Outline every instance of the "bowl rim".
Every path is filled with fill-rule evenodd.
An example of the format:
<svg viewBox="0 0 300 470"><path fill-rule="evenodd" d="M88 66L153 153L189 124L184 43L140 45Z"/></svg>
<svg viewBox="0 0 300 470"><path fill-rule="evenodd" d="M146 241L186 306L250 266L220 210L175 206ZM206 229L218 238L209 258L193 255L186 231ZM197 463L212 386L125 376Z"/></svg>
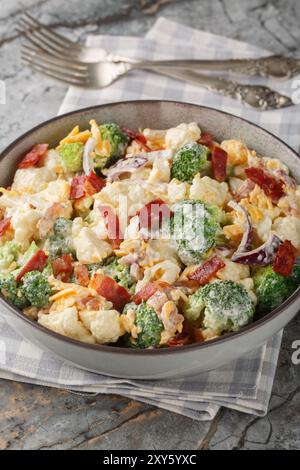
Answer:
<svg viewBox="0 0 300 470"><path fill-rule="evenodd" d="M36 321L28 317L20 310L15 307L0 294L0 303L12 313L40 332L50 336L59 341L68 343L72 345L98 352L119 354L156 356L170 354L175 354L213 347L216 344L220 344L246 335L254 331L263 325L283 314L286 308L296 303L300 298L300 285L282 304L263 317L244 327L240 330L236 332L228 333L223 336L200 343L194 343L177 347L145 349L138 349L99 344L89 344L57 333L41 325ZM121 105L134 105L151 104L155 103L159 104L168 103L190 107L206 109L232 117L235 119L245 122L255 128L267 134L284 145L300 160L300 155L290 146L281 139L269 131L254 123L246 119L216 108L181 101L148 99L149 100L129 100L95 105L78 109L56 116L37 125L24 133L16 139L3 150L0 155L0 162L4 159L17 144L34 132L41 128L54 122L67 117L105 107L113 107Z"/></svg>

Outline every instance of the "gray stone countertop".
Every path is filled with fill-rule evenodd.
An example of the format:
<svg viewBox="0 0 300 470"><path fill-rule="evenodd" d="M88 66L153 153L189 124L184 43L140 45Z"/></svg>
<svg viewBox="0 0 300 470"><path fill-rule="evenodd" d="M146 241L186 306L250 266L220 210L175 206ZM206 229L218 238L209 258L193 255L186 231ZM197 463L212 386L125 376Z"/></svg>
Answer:
<svg viewBox="0 0 300 470"><path fill-rule="evenodd" d="M300 315L286 328L268 416L262 418L222 409L212 422L196 422L179 415L116 396L83 397L60 390L0 380L0 449L185 449L300 449L300 366L293 365L291 361L293 340L300 339ZM250 42L278 53L297 53L300 43L300 2L296 0L152 0L67 0L2 0L0 12L0 79L6 81L7 103L0 106L0 151L11 141L33 126L56 115L66 91L64 87L21 66L19 55L21 39L13 27L24 10L73 39L84 39L86 35L96 33L134 35L143 35L160 15L179 21L190 26Z"/></svg>

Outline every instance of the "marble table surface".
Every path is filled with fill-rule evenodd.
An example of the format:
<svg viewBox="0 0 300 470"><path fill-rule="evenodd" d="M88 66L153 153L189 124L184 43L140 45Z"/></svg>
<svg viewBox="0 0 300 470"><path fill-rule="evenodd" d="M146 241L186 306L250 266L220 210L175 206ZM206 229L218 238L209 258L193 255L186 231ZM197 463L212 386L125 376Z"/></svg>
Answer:
<svg viewBox="0 0 300 470"><path fill-rule="evenodd" d="M0 449L185 449L300 449L300 366L293 365L291 361L293 341L300 339L300 315L286 328L268 416L259 418L233 411L221 410L212 422L199 422L134 401L116 396L83 397L59 390L0 380ZM0 151L15 138L38 123L55 115L67 89L40 75L33 74L29 69L22 67L19 57L21 37L13 28L24 9L73 39L83 38L89 33L144 35L160 14L191 26L253 43L271 50L275 53L298 53L300 42L300 2L296 0L88 0L69 0L65 2L58 0L12 0L1 2L0 17L0 79L5 81L7 92L7 105L0 105Z"/></svg>

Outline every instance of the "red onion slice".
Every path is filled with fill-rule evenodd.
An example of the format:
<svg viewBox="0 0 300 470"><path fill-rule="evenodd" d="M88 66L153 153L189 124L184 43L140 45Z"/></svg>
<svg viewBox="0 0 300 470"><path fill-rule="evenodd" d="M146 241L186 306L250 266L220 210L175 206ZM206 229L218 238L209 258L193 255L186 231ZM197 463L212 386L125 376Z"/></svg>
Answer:
<svg viewBox="0 0 300 470"><path fill-rule="evenodd" d="M131 173L143 167L148 163L148 159L146 157L139 155L135 155L137 156L132 156L125 159L119 161L108 169L106 174L108 181L117 181L121 174L127 173Z"/></svg>
<svg viewBox="0 0 300 470"><path fill-rule="evenodd" d="M275 254L279 246L282 242L278 236L274 234L270 234L268 240L262 245L253 250L246 252L241 252L237 250L233 255L231 259L233 261L241 264L257 266L263 266L271 264L273 262Z"/></svg>

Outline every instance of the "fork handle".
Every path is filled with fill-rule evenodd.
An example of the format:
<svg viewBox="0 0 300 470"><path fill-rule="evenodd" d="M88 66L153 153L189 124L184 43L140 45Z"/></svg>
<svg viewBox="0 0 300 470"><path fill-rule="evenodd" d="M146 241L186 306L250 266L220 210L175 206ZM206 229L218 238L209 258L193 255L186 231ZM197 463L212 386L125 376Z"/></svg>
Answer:
<svg viewBox="0 0 300 470"><path fill-rule="evenodd" d="M244 103L260 110L273 109L277 109L283 107L292 105L291 99L265 86L257 85L246 85L213 76L199 74L190 70L170 70L170 68L160 68L152 70L173 78L183 80L194 85L200 86L210 91L213 91L229 97L241 100Z"/></svg>
<svg viewBox="0 0 300 470"><path fill-rule="evenodd" d="M142 61L138 62L133 66L140 68L148 68L165 67L186 69L190 68L195 70L200 69L214 72L221 71L233 72L246 75L257 76L283 78L288 78L299 72L300 62L295 59L278 55L267 56L255 59L238 59L216 60L194 60L190 59L186 60L172 60L150 61Z"/></svg>

